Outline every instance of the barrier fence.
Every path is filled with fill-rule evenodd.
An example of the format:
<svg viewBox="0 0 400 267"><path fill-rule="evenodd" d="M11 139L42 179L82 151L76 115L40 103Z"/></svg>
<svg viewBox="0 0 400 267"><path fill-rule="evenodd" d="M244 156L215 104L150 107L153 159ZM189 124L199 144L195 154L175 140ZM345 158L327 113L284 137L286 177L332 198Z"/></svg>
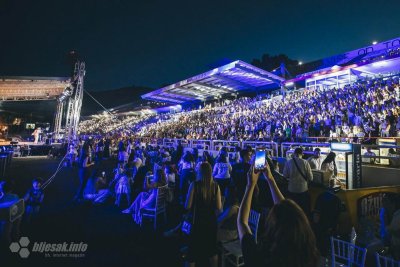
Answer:
<svg viewBox="0 0 400 267"><path fill-rule="evenodd" d="M271 156L276 157L286 157L287 153L297 147L303 147L306 154L311 154L316 147L320 148L322 154L326 154L329 152L330 142L321 142L323 138L327 141L332 141L331 138L323 137L310 137L308 138L316 142L284 142L280 143L269 141L242 141L220 140L209 140L187 139L177 139L171 138L157 139L155 138L141 139L145 142L152 146L177 147L179 143L185 148L196 148L200 150L214 151L218 151L223 147L227 148L228 152L235 152L239 148L244 148L249 146L254 149L259 148L263 148L270 152ZM373 137L378 144L361 144L363 150L370 148L371 151L375 153L377 158L379 157L386 158L388 148L400 149L399 143L400 139L397 137L381 138L383 137ZM346 141L351 141L348 137ZM365 156L365 158L369 158L371 156Z"/></svg>

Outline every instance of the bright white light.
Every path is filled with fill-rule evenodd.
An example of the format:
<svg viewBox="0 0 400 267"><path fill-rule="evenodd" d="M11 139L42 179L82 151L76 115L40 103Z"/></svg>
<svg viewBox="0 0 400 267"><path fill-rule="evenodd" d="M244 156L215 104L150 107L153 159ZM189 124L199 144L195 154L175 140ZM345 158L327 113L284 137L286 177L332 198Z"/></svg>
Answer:
<svg viewBox="0 0 400 267"><path fill-rule="evenodd" d="M371 65L374 67L382 67L388 64L386 63L388 62L382 61L380 62L376 62Z"/></svg>
<svg viewBox="0 0 400 267"><path fill-rule="evenodd" d="M300 60L298 64L301 65L304 63L301 61Z"/></svg>
<svg viewBox="0 0 400 267"><path fill-rule="evenodd" d="M289 87L294 85L294 82L289 82L285 84L285 85Z"/></svg>
<svg viewBox="0 0 400 267"><path fill-rule="evenodd" d="M375 45L379 42L376 41L373 41L372 44Z"/></svg>

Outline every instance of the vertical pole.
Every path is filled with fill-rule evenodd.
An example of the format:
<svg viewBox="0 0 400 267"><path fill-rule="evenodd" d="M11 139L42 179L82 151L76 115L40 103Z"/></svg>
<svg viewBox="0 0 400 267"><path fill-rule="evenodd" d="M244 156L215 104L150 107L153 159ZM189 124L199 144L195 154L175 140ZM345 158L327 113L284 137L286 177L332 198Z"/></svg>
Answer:
<svg viewBox="0 0 400 267"><path fill-rule="evenodd" d="M61 123L62 125L63 109L64 104L62 101L58 101L56 111L56 113L54 125L54 134L53 138L55 139L59 139L60 137Z"/></svg>

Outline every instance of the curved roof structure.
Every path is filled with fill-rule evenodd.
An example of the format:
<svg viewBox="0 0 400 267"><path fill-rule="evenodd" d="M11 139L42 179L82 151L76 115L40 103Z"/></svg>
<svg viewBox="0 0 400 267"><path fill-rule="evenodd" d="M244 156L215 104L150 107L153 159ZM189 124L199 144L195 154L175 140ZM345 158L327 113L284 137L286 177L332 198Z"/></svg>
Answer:
<svg viewBox="0 0 400 267"><path fill-rule="evenodd" d="M285 79L276 75L239 60L238 60L225 65L195 76L176 83L159 89L141 96L143 99L180 104L181 103L195 101L204 101L208 99L221 97L227 94L236 94L241 91L266 89L279 87Z"/></svg>

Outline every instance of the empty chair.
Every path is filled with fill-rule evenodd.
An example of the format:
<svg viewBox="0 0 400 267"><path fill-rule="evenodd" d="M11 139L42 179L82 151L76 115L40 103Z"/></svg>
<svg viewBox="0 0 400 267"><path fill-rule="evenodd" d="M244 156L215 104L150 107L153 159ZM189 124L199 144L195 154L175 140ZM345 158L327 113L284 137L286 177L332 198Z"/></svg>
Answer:
<svg viewBox="0 0 400 267"><path fill-rule="evenodd" d="M365 262L367 249L359 247L348 242L331 237L332 262L332 266L349 266L347 267L357 266L361 267L365 266Z"/></svg>
<svg viewBox="0 0 400 267"><path fill-rule="evenodd" d="M400 267L400 261L397 261L391 258L386 257L381 255L378 253L376 253L376 259L377 267Z"/></svg>

